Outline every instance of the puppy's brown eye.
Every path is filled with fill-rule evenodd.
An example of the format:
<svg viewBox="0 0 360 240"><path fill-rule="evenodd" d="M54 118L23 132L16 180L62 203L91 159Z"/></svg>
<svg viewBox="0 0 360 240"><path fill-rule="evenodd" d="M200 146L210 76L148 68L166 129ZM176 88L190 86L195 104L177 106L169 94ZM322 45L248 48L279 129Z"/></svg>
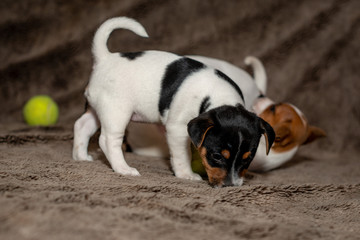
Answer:
<svg viewBox="0 0 360 240"><path fill-rule="evenodd" d="M275 141L276 142L280 142L282 139L282 137L280 136L276 136Z"/></svg>
<svg viewBox="0 0 360 240"><path fill-rule="evenodd" d="M213 159L216 160L221 160L222 159L222 155L218 153L213 153L212 156Z"/></svg>
<svg viewBox="0 0 360 240"><path fill-rule="evenodd" d="M271 108L269 108L272 113L275 113L276 107L276 105L274 104L269 107Z"/></svg>

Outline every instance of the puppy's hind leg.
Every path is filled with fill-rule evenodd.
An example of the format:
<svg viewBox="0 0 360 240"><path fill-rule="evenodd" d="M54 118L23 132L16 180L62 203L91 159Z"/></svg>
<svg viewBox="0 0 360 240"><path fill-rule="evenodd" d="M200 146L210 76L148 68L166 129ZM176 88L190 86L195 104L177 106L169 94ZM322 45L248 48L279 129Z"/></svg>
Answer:
<svg viewBox="0 0 360 240"><path fill-rule="evenodd" d="M74 127L74 138L73 151L72 155L74 160L80 160L91 161L94 159L88 153L88 146L90 138L92 137L99 127L99 122L95 113L93 109L90 108L75 122Z"/></svg>
<svg viewBox="0 0 360 240"><path fill-rule="evenodd" d="M111 109L111 107L99 115L100 122L102 127L99 142L101 148L109 162L111 166L114 171L123 175L138 176L140 175L138 171L135 168L129 167L124 158L123 152L121 147L123 142L126 127L130 120L132 113L132 111L124 109Z"/></svg>
<svg viewBox="0 0 360 240"><path fill-rule="evenodd" d="M202 178L197 174L192 171L191 166L190 142L187 132L186 126L174 124L174 125L166 125L167 135L167 139L171 155L171 164L176 177L191 180L201 180Z"/></svg>

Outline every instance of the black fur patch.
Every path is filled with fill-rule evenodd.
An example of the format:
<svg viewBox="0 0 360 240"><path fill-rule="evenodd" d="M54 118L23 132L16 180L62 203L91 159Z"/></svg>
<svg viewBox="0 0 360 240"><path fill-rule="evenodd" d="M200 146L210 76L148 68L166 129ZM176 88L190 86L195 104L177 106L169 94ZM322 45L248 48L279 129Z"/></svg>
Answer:
<svg viewBox="0 0 360 240"><path fill-rule="evenodd" d="M143 54L144 56L144 52L128 52L124 53L120 53L121 57L124 57L128 59L129 60L135 60L137 58L142 56Z"/></svg>
<svg viewBox="0 0 360 240"><path fill-rule="evenodd" d="M245 103L242 91L241 90L237 84L230 78L222 72L218 70L215 70L215 73L220 77L232 85L241 97L244 103Z"/></svg>
<svg viewBox="0 0 360 240"><path fill-rule="evenodd" d="M199 115L205 112L209 108L211 104L210 101L210 97L208 96L206 96L203 100L200 107L199 114Z"/></svg>
<svg viewBox="0 0 360 240"><path fill-rule="evenodd" d="M168 65L164 76L162 81L159 104L159 113L163 116L165 110L169 108L172 101L178 89L186 78L193 73L196 72L205 67L205 65L199 62L189 58L182 58L175 61Z"/></svg>

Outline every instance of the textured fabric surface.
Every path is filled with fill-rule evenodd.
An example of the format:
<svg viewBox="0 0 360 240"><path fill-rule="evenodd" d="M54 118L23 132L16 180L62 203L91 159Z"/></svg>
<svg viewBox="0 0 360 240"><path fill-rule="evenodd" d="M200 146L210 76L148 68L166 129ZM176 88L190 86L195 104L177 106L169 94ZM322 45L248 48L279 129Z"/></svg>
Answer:
<svg viewBox="0 0 360 240"><path fill-rule="evenodd" d="M246 1L198 0L121 0L66 1L44 0L1 0L0 6L0 144L0 239L207 239L355 239L359 237L360 165L360 80L360 0L319 0L315 1L257 0ZM290 102L302 110L311 124L318 126L327 131L327 137L302 147L291 163L281 168L265 174L248 173L244 187L213 189L205 182L188 182L173 177L168 160L139 157L130 153L126 155L130 165L136 167L143 176L137 178L123 177L113 173L98 147L96 136L92 139L90 152L97 159L91 163L76 162L71 159L72 129L74 122L84 111L83 92L92 69L91 42L96 29L104 20L114 16L126 16L134 18L144 25L151 38L144 39L124 30L114 32L108 42L110 51L130 52L151 49L169 51L179 54L203 55L223 59L244 68L243 59L250 54L263 60L269 78L267 95L276 101ZM30 128L24 124L21 113L22 105L35 94L49 94L60 106L60 120L54 128Z"/></svg>

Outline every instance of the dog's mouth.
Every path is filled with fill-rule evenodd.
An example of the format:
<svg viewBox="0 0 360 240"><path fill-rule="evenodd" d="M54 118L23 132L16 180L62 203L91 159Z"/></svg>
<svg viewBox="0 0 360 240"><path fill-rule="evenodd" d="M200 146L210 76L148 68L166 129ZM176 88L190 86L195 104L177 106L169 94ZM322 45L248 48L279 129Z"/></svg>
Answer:
<svg viewBox="0 0 360 240"><path fill-rule="evenodd" d="M243 169L245 170L241 170L236 176L231 176L227 175L226 177L222 178L215 178L212 176L210 176L208 175L209 184L213 187L215 188L230 187L242 186L244 181L244 177L247 171L247 169Z"/></svg>

